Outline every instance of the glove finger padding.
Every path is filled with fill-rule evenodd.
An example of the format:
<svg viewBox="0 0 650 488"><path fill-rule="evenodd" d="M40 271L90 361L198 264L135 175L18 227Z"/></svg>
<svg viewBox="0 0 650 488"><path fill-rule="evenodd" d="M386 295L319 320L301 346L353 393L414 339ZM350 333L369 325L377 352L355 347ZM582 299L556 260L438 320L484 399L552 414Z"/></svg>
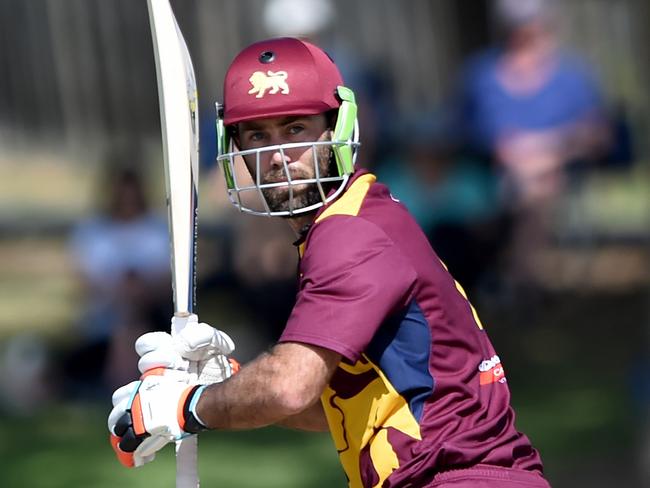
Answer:
<svg viewBox="0 0 650 488"><path fill-rule="evenodd" d="M139 387L140 381L136 380L121 387L114 391L112 395L112 403L114 407L123 402L129 399L129 397L133 395L135 390Z"/></svg>
<svg viewBox="0 0 650 488"><path fill-rule="evenodd" d="M135 345L135 349L139 356L142 356L154 350L162 348L173 348L173 340L172 335L166 332L159 331L157 332L153 332L145 333L136 340Z"/></svg>
<svg viewBox="0 0 650 488"><path fill-rule="evenodd" d="M230 337L225 333L205 323L200 323L190 322L178 333L174 337L174 343L176 350L180 353L183 358L195 361L204 360L215 355L229 355L234 351L235 347L234 343Z"/></svg>
<svg viewBox="0 0 650 488"><path fill-rule="evenodd" d="M239 365L236 360L227 357L223 355L217 355L205 361L192 361L190 364L190 372L196 374L197 383L202 385L222 382L233 374L239 369Z"/></svg>
<svg viewBox="0 0 650 488"><path fill-rule="evenodd" d="M111 445L116 454L119 462L128 467L138 466L148 461L143 457L136 454L137 449L144 439L147 434L143 431L141 435L136 434L131 414L134 409L133 403L140 385L142 381L134 381L116 390L112 396L112 400L114 407L108 417L108 427L111 434L110 439Z"/></svg>
<svg viewBox="0 0 650 488"><path fill-rule="evenodd" d="M173 348L172 344L165 344L159 348L146 353L142 356L138 362L138 368L141 373L147 373L152 370L160 368L189 372L189 360L183 359L181 355Z"/></svg>
<svg viewBox="0 0 650 488"><path fill-rule="evenodd" d="M181 381L190 382L196 382L200 384L220 383L232 375L236 370L232 364L238 364L234 359L230 359L223 355L216 355L206 360L192 361L182 359L179 354L168 349L159 349L146 354L138 361L138 367L143 374L143 377L154 374L173 377Z"/></svg>
<svg viewBox="0 0 650 488"><path fill-rule="evenodd" d="M191 411L192 400L199 387L195 385L188 386L185 382L162 376L148 376L141 381L133 382L117 390L113 395L114 407L109 416L108 425L111 435L111 443L121 463L129 467L141 465L153 459L156 452L166 444L197 432L204 428Z"/></svg>
<svg viewBox="0 0 650 488"><path fill-rule="evenodd" d="M121 437L111 433L110 440L111 445L120 463L127 467L138 467L154 460L156 452L169 443L169 439L163 436L151 436L139 439L134 436L132 431L128 429L124 430L123 425L127 422L120 422L120 426L117 430L124 433Z"/></svg>
<svg viewBox="0 0 650 488"><path fill-rule="evenodd" d="M135 462L134 458L133 453L124 452L120 449L119 445L121 438L113 434L110 434L110 443L117 457L119 462L126 467L135 467Z"/></svg>
<svg viewBox="0 0 650 488"><path fill-rule="evenodd" d="M170 442L168 439L162 436L151 436L142 440L142 441L136 450L133 454L134 460L134 466L138 467L154 460L157 452Z"/></svg>
<svg viewBox="0 0 650 488"><path fill-rule="evenodd" d="M168 333L162 332L150 332L141 336L136 340L135 347L136 351L141 357L138 363L138 368L142 374L170 374L174 371L181 372L187 372L189 369L189 361L183 359L179 353L175 350L173 337Z"/></svg>
<svg viewBox="0 0 650 488"><path fill-rule="evenodd" d="M225 333L216 329L205 323L199 323L195 314L185 318L172 317L172 328L175 332L174 336L164 332L153 332L147 333L138 338L135 345L136 351L141 357L138 363L139 370L144 373L153 369L162 368L184 371L190 371L190 365L188 361L200 362L209 360L219 355L229 355L234 351L235 345L231 338ZM231 374L221 374L221 381ZM198 367L199 375L203 365ZM219 362L223 363L226 359L220 359ZM195 366L193 373L198 373Z"/></svg>

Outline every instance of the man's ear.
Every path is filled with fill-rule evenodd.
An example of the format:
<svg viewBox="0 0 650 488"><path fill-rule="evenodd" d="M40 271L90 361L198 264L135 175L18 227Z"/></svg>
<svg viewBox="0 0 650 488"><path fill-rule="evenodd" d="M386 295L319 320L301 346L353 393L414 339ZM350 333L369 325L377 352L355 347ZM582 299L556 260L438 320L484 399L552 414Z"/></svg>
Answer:
<svg viewBox="0 0 650 488"><path fill-rule="evenodd" d="M229 137L237 148L238 150L242 149L240 144L238 127L236 125L234 126L230 126L226 128Z"/></svg>
<svg viewBox="0 0 650 488"><path fill-rule="evenodd" d="M338 114L338 109L332 109L326 113L326 118L328 130L329 129L332 133L336 125Z"/></svg>

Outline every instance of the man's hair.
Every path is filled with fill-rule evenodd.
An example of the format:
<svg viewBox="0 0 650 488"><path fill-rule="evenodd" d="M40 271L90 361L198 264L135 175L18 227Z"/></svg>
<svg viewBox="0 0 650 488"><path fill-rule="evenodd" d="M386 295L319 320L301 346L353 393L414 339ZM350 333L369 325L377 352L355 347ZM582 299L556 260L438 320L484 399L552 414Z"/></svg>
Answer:
<svg viewBox="0 0 650 488"><path fill-rule="evenodd" d="M506 35L516 29L529 23L536 21L541 21L550 25L556 20L556 10L557 6L555 0L495 0L492 15L492 19L497 32Z"/></svg>

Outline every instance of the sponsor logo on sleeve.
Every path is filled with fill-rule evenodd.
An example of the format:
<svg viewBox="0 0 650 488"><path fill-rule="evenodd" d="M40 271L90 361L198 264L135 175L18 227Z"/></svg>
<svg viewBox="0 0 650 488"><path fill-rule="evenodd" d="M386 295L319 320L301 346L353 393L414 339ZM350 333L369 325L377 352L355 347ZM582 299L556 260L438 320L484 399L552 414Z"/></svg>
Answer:
<svg viewBox="0 0 650 488"><path fill-rule="evenodd" d="M491 359L484 360L478 365L479 375L479 381L480 385L485 385L497 382L501 383L505 383L506 381L504 369L497 354L490 358Z"/></svg>

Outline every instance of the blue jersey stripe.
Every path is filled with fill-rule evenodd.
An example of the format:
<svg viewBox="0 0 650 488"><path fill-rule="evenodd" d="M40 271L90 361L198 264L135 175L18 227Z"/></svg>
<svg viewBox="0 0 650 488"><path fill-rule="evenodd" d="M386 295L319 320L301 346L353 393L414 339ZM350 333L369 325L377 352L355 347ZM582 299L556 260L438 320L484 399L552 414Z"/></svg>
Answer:
<svg viewBox="0 0 650 488"><path fill-rule="evenodd" d="M431 336L430 328L419 305L413 300L405 310L386 321L375 335L367 350L367 357L380 367L384 374L399 394L405 398L414 417L419 422L422 415L425 401L431 396L434 386L434 380L429 371Z"/></svg>

